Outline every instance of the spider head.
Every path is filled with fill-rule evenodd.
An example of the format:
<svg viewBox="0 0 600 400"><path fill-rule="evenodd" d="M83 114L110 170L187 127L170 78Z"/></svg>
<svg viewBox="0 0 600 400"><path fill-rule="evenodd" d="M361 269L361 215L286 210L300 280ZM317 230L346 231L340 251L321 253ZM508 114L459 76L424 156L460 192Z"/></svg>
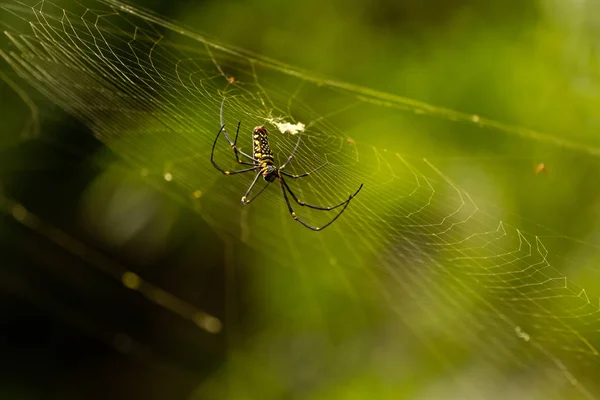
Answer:
<svg viewBox="0 0 600 400"><path fill-rule="evenodd" d="M273 182L277 177L277 168L273 165L267 165L263 170L263 177L265 181L269 182Z"/></svg>

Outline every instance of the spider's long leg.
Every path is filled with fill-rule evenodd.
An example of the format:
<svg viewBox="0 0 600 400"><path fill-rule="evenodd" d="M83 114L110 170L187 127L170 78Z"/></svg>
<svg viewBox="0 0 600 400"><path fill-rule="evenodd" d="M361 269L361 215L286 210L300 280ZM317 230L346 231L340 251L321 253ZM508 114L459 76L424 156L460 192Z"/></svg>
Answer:
<svg viewBox="0 0 600 400"><path fill-rule="evenodd" d="M225 173L225 170L224 170L218 166L214 160L214 151L219 137L224 128L224 125L222 125L213 143L211 154L211 162L215 168L223 173Z"/></svg>
<svg viewBox="0 0 600 400"><path fill-rule="evenodd" d="M290 163L296 152L299 146L301 139L301 133L298 133L299 138L292 152L284 164L280 167L279 168L280 170L284 168Z"/></svg>
<svg viewBox="0 0 600 400"><path fill-rule="evenodd" d="M228 142L233 150L236 157L237 162L241 164L252 165L254 164L242 161L239 156L240 154L246 157L254 162L258 162L260 161L247 154L243 152L237 148L237 141L240 129L241 121L239 121L237 127L235 140L233 143L227 133L226 129L223 128L223 131L225 137ZM224 103L226 98L223 98L220 111L220 121L222 126L224 127L225 125L223 121L223 111Z"/></svg>
<svg viewBox="0 0 600 400"><path fill-rule="evenodd" d="M326 207L312 205L304 202L299 199L294 193L282 177L281 179L282 183L296 202L301 206L305 206L311 208L319 210L329 211L344 205L350 202L358 193L362 189L363 185L362 183L358 190L354 194L350 195L348 199L334 206Z"/></svg>
<svg viewBox="0 0 600 400"><path fill-rule="evenodd" d="M238 123L238 127L236 133L236 137L235 142L232 142L225 129L223 129L223 133L230 146L234 151L235 156L238 163L243 164L253 165L253 163L250 163L242 161L239 156L241 155L248 158L248 159L253 161L254 162L258 162L260 161L256 159L242 151L236 145L240 127L240 123Z"/></svg>
<svg viewBox="0 0 600 400"><path fill-rule="evenodd" d="M240 170L230 171L221 171L226 175L233 175L247 172L254 171L258 168L257 167L253 167L253 168L244 169Z"/></svg>
<svg viewBox="0 0 600 400"><path fill-rule="evenodd" d="M236 130L236 134L234 142L231 146L233 148L236 159L240 164L253 165L255 165L254 162L258 162L258 160L246 154L240 150L239 150L237 146L237 142L239 134L241 122L239 120L238 125ZM252 163L246 162L241 160L240 158L240 154L247 157L253 161L255 161ZM225 135L227 135L226 131L224 131Z"/></svg>
<svg viewBox="0 0 600 400"><path fill-rule="evenodd" d="M290 174L281 170L281 168L280 167L280 172L284 175L294 179L307 176L311 174L328 165L328 162L326 162L326 163L308 172L302 174L296 175Z"/></svg>
<svg viewBox="0 0 600 400"><path fill-rule="evenodd" d="M297 216L292 207L286 192L286 188L289 190L285 184L283 178L280 176L279 180L282 191L289 211L294 220L300 223L306 227L310 229L315 231L319 231L327 227L333 223L336 219L340 217L347 207L349 203L352 198L352 196L345 202L341 204L345 204L341 211L331 220L323 226L319 227L314 226L306 222Z"/></svg>
<svg viewBox="0 0 600 400"><path fill-rule="evenodd" d="M260 191L253 197L249 199L248 198L244 204L246 205L248 204L257 198L270 184L272 182L266 182L266 183Z"/></svg>
<svg viewBox="0 0 600 400"><path fill-rule="evenodd" d="M255 166L251 168L241 170L233 171L229 171L225 170L218 166L214 160L214 151L219 137L224 128L223 124L217 135L214 141L211 152L211 162L214 167L221 172L226 175L230 175L247 172L255 170L259 167Z"/></svg>
<svg viewBox="0 0 600 400"><path fill-rule="evenodd" d="M261 194L264 189L264 188L252 199L247 201L247 197L250 193L256 184L258 180L262 175L259 170L256 175L254 179L248 189L244 195L241 200L244 205L248 204L249 203L259 195Z"/></svg>

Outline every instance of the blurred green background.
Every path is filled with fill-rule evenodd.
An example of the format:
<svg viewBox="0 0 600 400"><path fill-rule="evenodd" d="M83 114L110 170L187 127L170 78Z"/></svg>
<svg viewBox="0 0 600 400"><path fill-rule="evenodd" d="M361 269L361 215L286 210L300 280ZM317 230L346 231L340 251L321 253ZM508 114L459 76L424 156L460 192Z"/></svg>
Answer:
<svg viewBox="0 0 600 400"><path fill-rule="evenodd" d="M307 135L304 167L318 163L309 157L334 148L333 169L304 192L316 202L332 201L365 180L365 189L333 232L313 233L292 225L276 189L252 205L258 211L240 211L239 199L247 184L217 175L206 161L216 126L221 94L234 89L207 78L207 119L181 106L181 118L198 125L197 148L166 136L159 124L170 117L155 110L156 120L116 118L94 132L23 81L4 60L2 64L0 157L2 282L3 375L0 396L12 399L64 398L215 399L341 399L594 398L600 396L594 373L598 370L599 212L598 63L597 44L599 7L595 2L515 1L346 1L285 3L268 1L179 1L135 3L221 43L274 59L308 73L290 77L267 65L258 66L213 48L213 57L246 87L227 117L258 124L268 116L258 103L262 93L270 94L279 111L299 91L299 120L318 121L320 115L335 128L315 122L325 137ZM480 117L483 121L456 120L454 113L436 109L423 114L362 100L360 94L321 82L315 86L306 76L325 77ZM434 226L465 200L454 185L468 192L477 208L468 205L455 216L469 221L441 239L445 247L439 254L426 245ZM194 42L164 28L165 47L179 60ZM0 8L3 30L24 33L27 24L15 17L8 1ZM224 329L211 334L194 318L204 312L218 319ZM93 3L56 3L80 16ZM208 60L198 73L218 75L199 41L197 51ZM277 138L275 148L287 153L294 143ZM419 172L418 191L409 197L413 170ZM142 284L122 279L126 270L144 279ZM15 46L4 36L1 48L7 55ZM38 217L20 218L18 203ZM71 94L81 102L87 82ZM507 231L505 242L483 245ZM329 184L342 194L320 193ZM162 177L172 171L177 188ZM129 19L142 29L148 27L142 19ZM484 242L463 242L478 233ZM182 138L193 137L181 121ZM333 114L344 107L356 107L349 113ZM434 185L432 198L424 182ZM397 153L413 167L405 168ZM418 207L431 203L423 214Z"/></svg>

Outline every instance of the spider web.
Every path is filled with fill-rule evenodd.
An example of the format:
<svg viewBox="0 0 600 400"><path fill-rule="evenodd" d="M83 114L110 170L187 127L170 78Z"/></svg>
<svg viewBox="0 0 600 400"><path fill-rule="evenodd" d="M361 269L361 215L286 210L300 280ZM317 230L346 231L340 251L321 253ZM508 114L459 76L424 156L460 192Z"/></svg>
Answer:
<svg viewBox="0 0 600 400"><path fill-rule="evenodd" d="M337 370L330 382L346 382L359 371L375 371L375 382L386 388L402 388L402 379L391 371L420 371L409 379L431 389L413 396L494 398L496 389L515 388L515 396L549 398L579 397L594 398L600 390L592 378L598 367L599 300L551 266L549 250L539 236L515 228L456 184L438 165L421 156L416 135L425 130L443 130L456 123L487 132L499 131L593 153L589 148L479 117L320 78L198 35L151 13L113 0L63 4L58 2L4 3L6 45L0 48L0 55L18 76L88 127L96 137L129 162L142 178L196 211L225 237L234 237L256 252L256 263L268 265L268 272L278 283L296 277L296 309L288 310L291 320L308 318L302 308L326 308L316 293L330 284L341 305L339 311L325 310L325 325L335 330L335 312L345 311L352 319L370 311L369 304L384 304L389 317L361 331L362 359L346 361L347 347L309 342L310 354L329 353L331 360L319 362ZM288 181L296 194L307 203L322 205L337 204L364 183L364 188L335 223L322 233L309 232L291 219L278 186L273 184L250 206L242 207L239 200L253 178L250 174L225 177L210 166L210 149L220 126L219 115L222 101L224 118L230 137L241 120L240 148L251 151L250 132L255 125L266 125L277 162L281 164L294 148L298 137L289 127L302 126L302 142L288 170L296 175L328 162L328 166L306 178ZM211 333L219 331L222 322L135 275L88 251L86 257L131 288ZM64 238L11 199L3 198L3 208L18 220L79 254L81 244ZM228 373L241 381L249 367L271 372L287 361L262 362L260 356L273 332L256 337L251 360L236 359ZM231 149L221 140L214 157L223 168L237 169ZM312 224L323 224L331 218L330 214L295 206L296 213ZM219 387L225 378L221 374L199 388L198 395ZM294 286L292 282L284 289L274 284L271 300ZM424 358L430 361L433 371L417 368ZM394 132L391 141L383 142L378 132Z"/></svg>

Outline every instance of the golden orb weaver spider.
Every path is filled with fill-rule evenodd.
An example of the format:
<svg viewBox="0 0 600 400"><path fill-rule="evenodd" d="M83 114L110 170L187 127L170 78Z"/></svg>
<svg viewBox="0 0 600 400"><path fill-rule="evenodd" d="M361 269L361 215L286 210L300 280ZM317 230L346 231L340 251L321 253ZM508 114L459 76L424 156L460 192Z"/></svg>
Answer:
<svg viewBox="0 0 600 400"><path fill-rule="evenodd" d="M276 167L271 149L270 149L267 130L264 126L256 126L253 131L253 152L251 156L241 151L237 146L237 142L241 121L238 124L234 141L232 142L225 129L223 121L223 107L226 99L223 99L220 112L221 127L213 143L211 154L211 164L222 173L229 176L254 171L256 176L241 200L244 205L248 204L259 196L271 182L278 180L289 211L294 220L314 231L319 231L327 227L337 220L346 209L350 202L359 192L363 188L363 183L355 193L350 195L348 199L334 206L325 207L309 204L302 201L296 196L285 180L284 176L294 179L305 177L325 167L328 162L310 171L295 176L283 170L291 161L300 145L301 133L298 133L299 138L292 152L283 165ZM314 226L306 222L296 215L288 197L288 193L301 206L323 211L329 211L343 206L342 210L326 224L320 227ZM245 169L231 171L225 170L218 166L214 160L214 152L221 132L229 144L239 164L252 166ZM268 183L252 199L248 197L261 176ZM250 162L242 160L240 156L247 158Z"/></svg>

